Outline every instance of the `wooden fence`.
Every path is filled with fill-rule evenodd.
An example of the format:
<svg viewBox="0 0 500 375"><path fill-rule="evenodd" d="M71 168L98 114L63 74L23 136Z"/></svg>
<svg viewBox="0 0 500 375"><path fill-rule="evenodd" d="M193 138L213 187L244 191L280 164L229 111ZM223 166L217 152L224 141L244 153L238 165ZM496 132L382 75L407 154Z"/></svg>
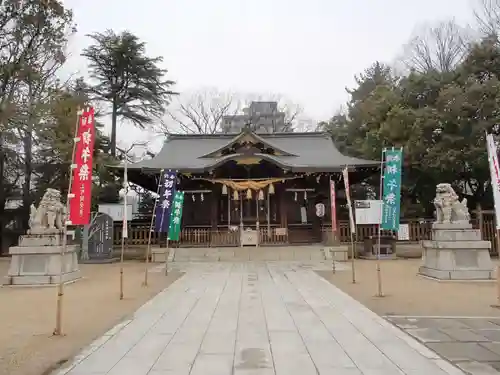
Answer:
<svg viewBox="0 0 500 375"><path fill-rule="evenodd" d="M238 231L231 231L225 226L215 230L210 227L186 227L182 229L179 242L173 243L172 246L199 247L239 246L240 236ZM268 230L267 226L260 227L259 241L262 246L294 244L295 243L318 242L323 238L322 233L315 233L312 225L295 225L289 227L285 234L272 225ZM127 245L146 245L151 234L151 242L154 246L165 242L164 238L160 237L158 233L153 232L149 233L149 223L140 223L132 222L129 227ZM432 221L424 219L403 220L402 224L409 224L409 242L417 242L430 239ZM492 241L492 253L496 253L495 234L495 224L493 219L483 219L481 220L472 220L473 227L482 230L482 239ZM358 225L356 229L355 241L360 242L371 236L377 236L378 230L376 225ZM338 234L341 242L346 243L350 242L350 233L348 221L340 221L338 227ZM122 232L121 224L114 227L114 245L120 245ZM324 226L321 231L326 232L332 231L330 226Z"/></svg>

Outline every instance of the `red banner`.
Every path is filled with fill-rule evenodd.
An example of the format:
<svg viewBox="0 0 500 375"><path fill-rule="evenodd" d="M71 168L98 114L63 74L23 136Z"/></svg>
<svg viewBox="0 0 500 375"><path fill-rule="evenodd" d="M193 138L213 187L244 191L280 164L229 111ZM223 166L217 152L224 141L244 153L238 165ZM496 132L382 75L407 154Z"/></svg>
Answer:
<svg viewBox="0 0 500 375"><path fill-rule="evenodd" d="M93 166L92 159L94 148L95 135L94 116L94 109L91 107L85 109L83 113L80 117L77 134L74 164L76 166L73 170L69 218L71 225L85 225L90 223L91 199L92 175Z"/></svg>
<svg viewBox="0 0 500 375"><path fill-rule="evenodd" d="M330 180L330 191L331 211L331 215L332 231L334 235L335 236L336 236L337 228L336 207L336 198L335 185L334 181Z"/></svg>

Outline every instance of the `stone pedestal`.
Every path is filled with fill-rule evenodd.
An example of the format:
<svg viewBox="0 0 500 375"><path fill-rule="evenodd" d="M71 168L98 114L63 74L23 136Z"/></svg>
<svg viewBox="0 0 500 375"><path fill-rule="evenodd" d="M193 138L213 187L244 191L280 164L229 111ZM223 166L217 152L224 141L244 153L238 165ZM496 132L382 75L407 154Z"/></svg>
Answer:
<svg viewBox="0 0 500 375"><path fill-rule="evenodd" d="M4 283L8 285L49 285L58 283L61 270L61 260L63 263L63 270L62 277L64 282L74 281L80 277L77 255L77 245L67 245L66 251L64 257L60 255L62 247L62 238L61 234L49 234L39 235L32 234L19 237L19 246L12 247L8 250L12 257L8 274L5 278Z"/></svg>
<svg viewBox="0 0 500 375"><path fill-rule="evenodd" d="M422 242L423 251L422 256L423 264L419 269L419 274L441 280L489 280L494 278L494 268L491 260L489 251L491 247L491 241L482 241L480 229L472 229L472 225L467 222L445 224L437 223L433 224L431 235L431 240Z"/></svg>
<svg viewBox="0 0 500 375"><path fill-rule="evenodd" d="M170 248L165 248L153 247L151 250L151 262L154 263L165 263L166 259L167 255L168 257L170 253Z"/></svg>

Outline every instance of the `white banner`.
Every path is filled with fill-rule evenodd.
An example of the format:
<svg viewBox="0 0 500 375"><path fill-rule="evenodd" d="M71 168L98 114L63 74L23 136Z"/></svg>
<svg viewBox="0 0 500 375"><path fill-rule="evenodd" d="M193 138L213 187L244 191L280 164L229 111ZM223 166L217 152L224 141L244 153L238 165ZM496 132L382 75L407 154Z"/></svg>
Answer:
<svg viewBox="0 0 500 375"><path fill-rule="evenodd" d="M495 210L496 228L497 230L500 229L500 172L498 160L497 149L494 139L492 134L487 134L486 138L490 172L493 194Z"/></svg>
<svg viewBox="0 0 500 375"><path fill-rule="evenodd" d="M331 180L330 181L330 193L331 211L331 215L332 233L336 236L337 229L337 225L336 204L336 197L335 182Z"/></svg>
<svg viewBox="0 0 500 375"><path fill-rule="evenodd" d="M343 176L345 188L345 192L347 200L349 212L349 216L351 233L355 234L356 230L353 214L352 204L350 196L350 190L348 176L348 171L347 166L343 171Z"/></svg>
<svg viewBox="0 0 500 375"><path fill-rule="evenodd" d="M128 184L127 162L127 161L125 159L124 178L124 187L123 208L123 216L122 237L124 238L128 238L128 229L127 210L127 206ZM125 158L127 157L125 154Z"/></svg>

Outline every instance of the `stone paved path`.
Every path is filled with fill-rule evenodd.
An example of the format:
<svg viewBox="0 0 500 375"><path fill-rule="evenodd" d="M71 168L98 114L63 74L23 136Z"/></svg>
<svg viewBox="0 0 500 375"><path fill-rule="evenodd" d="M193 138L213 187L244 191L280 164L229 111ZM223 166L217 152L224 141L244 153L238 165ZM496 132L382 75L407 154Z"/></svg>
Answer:
<svg viewBox="0 0 500 375"><path fill-rule="evenodd" d="M500 318L488 317L481 318L477 317L472 318L464 317L400 317L388 316L388 320L416 338L430 348L472 375L500 375Z"/></svg>
<svg viewBox="0 0 500 375"><path fill-rule="evenodd" d="M58 375L317 375L403 375L464 375L461 371L392 324L379 317L313 272L310 265L274 262L260 263L242 263L194 264L187 267L187 274L140 308L132 319L114 328L81 353L72 364L57 372Z"/></svg>

